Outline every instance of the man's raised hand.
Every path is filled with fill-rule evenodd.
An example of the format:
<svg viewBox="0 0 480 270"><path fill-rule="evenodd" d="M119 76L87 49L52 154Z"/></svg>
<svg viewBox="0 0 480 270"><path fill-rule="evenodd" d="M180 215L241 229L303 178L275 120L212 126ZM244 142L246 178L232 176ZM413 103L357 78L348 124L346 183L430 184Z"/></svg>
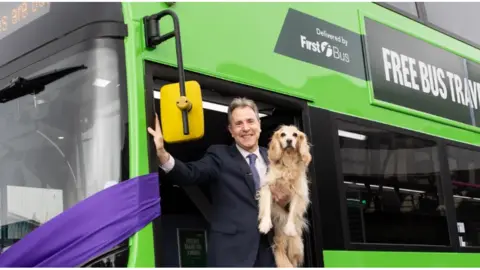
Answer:
<svg viewBox="0 0 480 270"><path fill-rule="evenodd" d="M159 159L160 164L163 164L168 161L169 157L169 153L165 150L164 145L164 141L162 132L157 114L155 114L155 130L150 127L148 127L148 131L151 136L153 137L155 146L156 148L157 155Z"/></svg>

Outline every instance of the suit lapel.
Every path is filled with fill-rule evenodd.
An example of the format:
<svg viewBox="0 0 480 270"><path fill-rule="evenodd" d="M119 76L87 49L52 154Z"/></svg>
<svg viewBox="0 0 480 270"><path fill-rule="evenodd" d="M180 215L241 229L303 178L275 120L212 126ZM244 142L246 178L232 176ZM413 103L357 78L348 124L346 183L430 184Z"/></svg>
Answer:
<svg viewBox="0 0 480 270"><path fill-rule="evenodd" d="M248 164L244 158L238 150L235 144L234 143L231 147L231 152L232 156L238 165L244 176L244 179L252 195L255 196L255 189L253 176L250 168Z"/></svg>

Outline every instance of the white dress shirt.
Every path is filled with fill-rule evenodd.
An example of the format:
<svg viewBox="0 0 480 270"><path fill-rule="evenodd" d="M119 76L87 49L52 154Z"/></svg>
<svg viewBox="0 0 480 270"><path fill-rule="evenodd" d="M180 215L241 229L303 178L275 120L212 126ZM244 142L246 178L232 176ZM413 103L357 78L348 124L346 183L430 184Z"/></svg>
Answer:
<svg viewBox="0 0 480 270"><path fill-rule="evenodd" d="M261 187L263 185L265 180L265 176L267 172L267 165L260 152L258 147L257 149L254 153L257 157L255 163L255 165L259 174L260 178L260 183ZM166 173L170 172L173 168L175 164L175 159L170 155L168 161L162 165L160 165L160 168L166 172L164 173ZM251 153L245 150L236 144L236 147L243 157L248 166L249 165L249 161L248 157Z"/></svg>
<svg viewBox="0 0 480 270"><path fill-rule="evenodd" d="M262 155L261 155L258 147L255 152L251 153L247 151L240 147L241 146L236 145L237 148L249 166L249 162L248 155L253 154L255 154L257 157L255 161L255 167L256 167L260 177L260 186L262 186L263 185L265 180L265 176L267 172L267 166L264 160Z"/></svg>

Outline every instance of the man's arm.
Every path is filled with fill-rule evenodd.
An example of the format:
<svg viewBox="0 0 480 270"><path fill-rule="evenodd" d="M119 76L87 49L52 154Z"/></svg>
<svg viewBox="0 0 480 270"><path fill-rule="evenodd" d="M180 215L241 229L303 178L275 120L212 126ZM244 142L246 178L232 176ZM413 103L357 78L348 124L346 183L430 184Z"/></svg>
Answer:
<svg viewBox="0 0 480 270"><path fill-rule="evenodd" d="M175 160L170 154L168 158L168 159L164 164L160 164L159 166L165 173L169 173L173 168L175 165Z"/></svg>
<svg viewBox="0 0 480 270"><path fill-rule="evenodd" d="M217 156L214 145L207 149L206 153L199 161L187 162L185 163L175 158L170 155L163 164L160 163L159 167L161 168L160 173L160 177L161 181L166 181L173 184L180 185L194 185L203 183L214 180L216 179L219 173L219 169L221 166L221 159Z"/></svg>
<svg viewBox="0 0 480 270"><path fill-rule="evenodd" d="M220 166L220 159L217 155L214 146L209 147L205 155L200 160L192 162L184 163L179 160L175 160L165 149L163 135L160 126L158 115L156 115L155 122L155 129L148 127L148 131L153 138L155 144L159 165L161 169L159 172L161 181L164 181L179 185L191 185L203 183L211 180L216 179Z"/></svg>

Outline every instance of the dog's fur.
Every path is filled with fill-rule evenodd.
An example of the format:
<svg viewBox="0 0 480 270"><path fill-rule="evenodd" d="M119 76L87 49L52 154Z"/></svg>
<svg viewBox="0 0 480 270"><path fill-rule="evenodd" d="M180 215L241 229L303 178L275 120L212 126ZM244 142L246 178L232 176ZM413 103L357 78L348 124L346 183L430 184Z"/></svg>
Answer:
<svg viewBox="0 0 480 270"><path fill-rule="evenodd" d="M296 127L292 125L288 126L282 125L273 135L270 142L268 152L268 158L270 162L265 184L260 189L257 195L259 202L259 232L266 234L271 229L273 224L274 232L274 245L273 247L275 259L278 267L295 267L303 265L304 259L304 247L302 235L304 230L307 229L307 221L304 216L308 206L310 204L307 171L308 166L311 160L310 147L307 136ZM288 212L283 208L273 201L270 186L277 186L282 190L287 191L290 199L290 206Z"/></svg>

